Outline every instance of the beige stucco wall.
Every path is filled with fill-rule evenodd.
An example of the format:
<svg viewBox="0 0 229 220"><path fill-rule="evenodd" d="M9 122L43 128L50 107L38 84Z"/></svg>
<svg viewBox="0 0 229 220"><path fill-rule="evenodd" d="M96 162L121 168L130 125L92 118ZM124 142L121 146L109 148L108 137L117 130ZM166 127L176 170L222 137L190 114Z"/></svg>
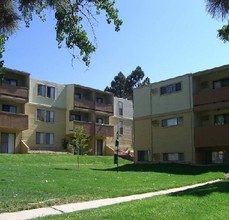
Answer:
<svg viewBox="0 0 229 220"><path fill-rule="evenodd" d="M154 160L155 162L163 161L163 153L184 153L184 162L188 163L193 161L193 140L192 117L192 113L190 112L180 112L176 114L172 114L164 115L160 117L152 118L152 120L158 120L160 124L156 125L152 125L153 154L160 154L160 157L155 157ZM167 127L162 127L161 124L161 120L170 118L174 118L177 117L183 117L183 123L184 124L175 126Z"/></svg>
<svg viewBox="0 0 229 220"><path fill-rule="evenodd" d="M137 151L142 150L144 150L151 151L152 147L151 142L152 125L151 124L151 117L149 116L150 117L141 118L134 120L134 158L135 163L137 160Z"/></svg>
<svg viewBox="0 0 229 220"><path fill-rule="evenodd" d="M29 129L22 132L22 140L24 140L26 144L31 148L29 149L36 149L43 148L47 147L54 150L61 149L62 147L62 140L65 136L65 132L66 128L65 123L65 119L66 111L63 109L51 108L40 105L30 104L26 104L26 114L29 115ZM36 132L54 133L54 144L52 145L37 145L36 142ZM48 123L40 121L37 121L36 117L37 117L37 108L54 111L55 119L54 118L54 123Z"/></svg>

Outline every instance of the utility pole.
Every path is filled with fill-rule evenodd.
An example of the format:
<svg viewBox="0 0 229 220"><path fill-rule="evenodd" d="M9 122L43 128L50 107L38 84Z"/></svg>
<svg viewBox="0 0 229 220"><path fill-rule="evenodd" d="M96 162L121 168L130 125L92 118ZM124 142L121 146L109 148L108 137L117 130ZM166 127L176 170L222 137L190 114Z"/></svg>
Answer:
<svg viewBox="0 0 229 220"><path fill-rule="evenodd" d="M117 173L119 171L118 162L118 154L119 140L119 134L117 131L116 142L115 140L116 153L114 155L114 164L118 165L117 166Z"/></svg>

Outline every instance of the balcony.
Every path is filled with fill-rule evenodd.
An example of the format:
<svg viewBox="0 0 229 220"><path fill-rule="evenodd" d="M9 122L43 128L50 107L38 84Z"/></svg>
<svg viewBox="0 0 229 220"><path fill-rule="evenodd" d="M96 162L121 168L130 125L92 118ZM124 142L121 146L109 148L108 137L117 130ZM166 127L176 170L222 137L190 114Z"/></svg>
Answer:
<svg viewBox="0 0 229 220"><path fill-rule="evenodd" d="M109 125L99 124L95 124L91 122L75 121L74 122L74 129L78 126L82 126L84 130L86 135L89 136L96 136L109 137L113 137L114 133L114 129L113 126Z"/></svg>
<svg viewBox="0 0 229 220"><path fill-rule="evenodd" d="M100 124L96 124L95 127L96 127L95 132L95 136L109 137L113 137L114 135L114 127L112 125Z"/></svg>
<svg viewBox="0 0 229 220"><path fill-rule="evenodd" d="M225 87L223 88L211 90L204 92L197 93L193 94L193 99L194 111L202 111L216 109L222 108L229 107L229 87Z"/></svg>
<svg viewBox="0 0 229 220"><path fill-rule="evenodd" d="M74 107L75 109L79 108L90 109L94 109L94 103L92 101L85 99L81 99L83 100L74 100Z"/></svg>
<svg viewBox="0 0 229 220"><path fill-rule="evenodd" d="M221 125L210 127L203 127L195 128L194 131L194 143L196 148L204 148L209 147L207 148L220 147L225 147L227 146L229 150L229 137L228 133L229 129L229 124L225 125Z"/></svg>
<svg viewBox="0 0 229 220"><path fill-rule="evenodd" d="M29 96L28 88L24 87L13 86L5 85L1 85L0 88L0 98L4 98L16 100L24 102L27 102L28 100L28 94Z"/></svg>
<svg viewBox="0 0 229 220"><path fill-rule="evenodd" d="M113 113L113 104L108 104L100 103L96 103L95 110L97 111L101 111L112 115Z"/></svg>
<svg viewBox="0 0 229 220"><path fill-rule="evenodd" d="M17 130L22 131L28 129L28 115L20 114L11 113L7 112L0 112L0 128L2 129L6 129Z"/></svg>

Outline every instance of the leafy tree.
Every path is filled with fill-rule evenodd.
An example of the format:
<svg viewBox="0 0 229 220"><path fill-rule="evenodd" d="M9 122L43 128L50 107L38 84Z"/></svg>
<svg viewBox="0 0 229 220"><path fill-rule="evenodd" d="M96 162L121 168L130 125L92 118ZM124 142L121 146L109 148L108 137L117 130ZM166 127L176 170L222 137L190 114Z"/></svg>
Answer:
<svg viewBox="0 0 229 220"><path fill-rule="evenodd" d="M148 77L144 78L145 76L144 72L139 65L136 68L129 76L125 77L121 71L117 76L115 76L113 82L112 80L111 85L109 88L108 85L105 89L105 91L108 91L113 93L115 97L126 98L132 100L133 98L133 89L145 85L150 84L150 80Z"/></svg>
<svg viewBox="0 0 229 220"><path fill-rule="evenodd" d="M73 137L71 137L70 144L73 148L74 152L74 154L77 154L78 167L79 169L79 155L82 154L83 150L87 147L88 147L88 138L82 126L76 126L76 128L75 128Z"/></svg>
<svg viewBox="0 0 229 220"><path fill-rule="evenodd" d="M223 27L222 28L218 30L218 37L225 42L228 42L229 40L229 20L228 22L229 14L229 1L227 0L206 0L206 6L208 13L212 15L213 18L220 18L223 20L221 21L227 20L227 24L223 25Z"/></svg>
<svg viewBox="0 0 229 220"><path fill-rule="evenodd" d="M123 21L118 16L118 9L115 8L115 0L0 0L0 36L4 35L8 36L14 32L19 20L22 19L25 21L26 27L29 27L34 15L38 15L45 22L45 10L50 9L54 11L56 22L55 31L56 29L56 39L58 43L58 47L62 47L63 42L70 50L71 48L73 58L77 58L81 57L87 66L90 64L90 54L94 52L96 48L96 38L94 30L94 25L97 21L95 17L104 12L106 16L106 20L108 24L113 23L115 27L115 31L119 31ZM88 38L89 34L86 30L89 24L94 38L94 42ZM78 48L78 52L74 53L76 48Z"/></svg>

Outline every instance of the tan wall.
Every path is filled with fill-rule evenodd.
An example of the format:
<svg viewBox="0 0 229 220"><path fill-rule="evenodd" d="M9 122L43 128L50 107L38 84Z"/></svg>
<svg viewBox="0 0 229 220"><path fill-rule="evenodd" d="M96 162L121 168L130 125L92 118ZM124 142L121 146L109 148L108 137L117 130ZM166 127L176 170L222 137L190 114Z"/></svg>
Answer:
<svg viewBox="0 0 229 220"><path fill-rule="evenodd" d="M65 132L66 128L65 123L65 117L66 111L61 109L50 108L46 108L43 106L30 104L26 104L26 112L29 116L29 129L24 131L23 132L23 138L22 138L25 142L30 148L31 149L39 149L39 147L48 147L48 148L56 150L57 148L60 149L62 148L62 140L65 136ZM43 109L50 110L54 111L55 116L54 123L49 123L38 121L36 120L37 108ZM36 144L36 132L54 133L54 144L52 145L41 145Z"/></svg>
<svg viewBox="0 0 229 220"><path fill-rule="evenodd" d="M65 118L66 124L66 134L72 134L74 129L74 124L73 122L69 120L69 111L74 109L74 85L66 85L66 114Z"/></svg>
<svg viewBox="0 0 229 220"><path fill-rule="evenodd" d="M184 153L184 161L187 162L192 162L193 160L193 140L192 121L192 117L191 112L186 112L188 113L180 113L172 115L165 115L162 117L152 118L152 120L159 120L159 125L155 126L154 124L152 127L153 151L153 154L160 154L160 162L161 161L163 161L163 153ZM161 120L164 119L173 118L176 117L183 117L183 123L184 124L175 126L167 127L162 127L161 124ZM159 159L159 157L158 156L156 160Z"/></svg>
<svg viewBox="0 0 229 220"><path fill-rule="evenodd" d="M146 150L150 151L152 150L151 143L151 128L152 130L151 121L151 117L146 117L148 118L142 118L134 120L134 151L135 153L134 158L135 156L134 160L137 161L137 151L142 150Z"/></svg>

